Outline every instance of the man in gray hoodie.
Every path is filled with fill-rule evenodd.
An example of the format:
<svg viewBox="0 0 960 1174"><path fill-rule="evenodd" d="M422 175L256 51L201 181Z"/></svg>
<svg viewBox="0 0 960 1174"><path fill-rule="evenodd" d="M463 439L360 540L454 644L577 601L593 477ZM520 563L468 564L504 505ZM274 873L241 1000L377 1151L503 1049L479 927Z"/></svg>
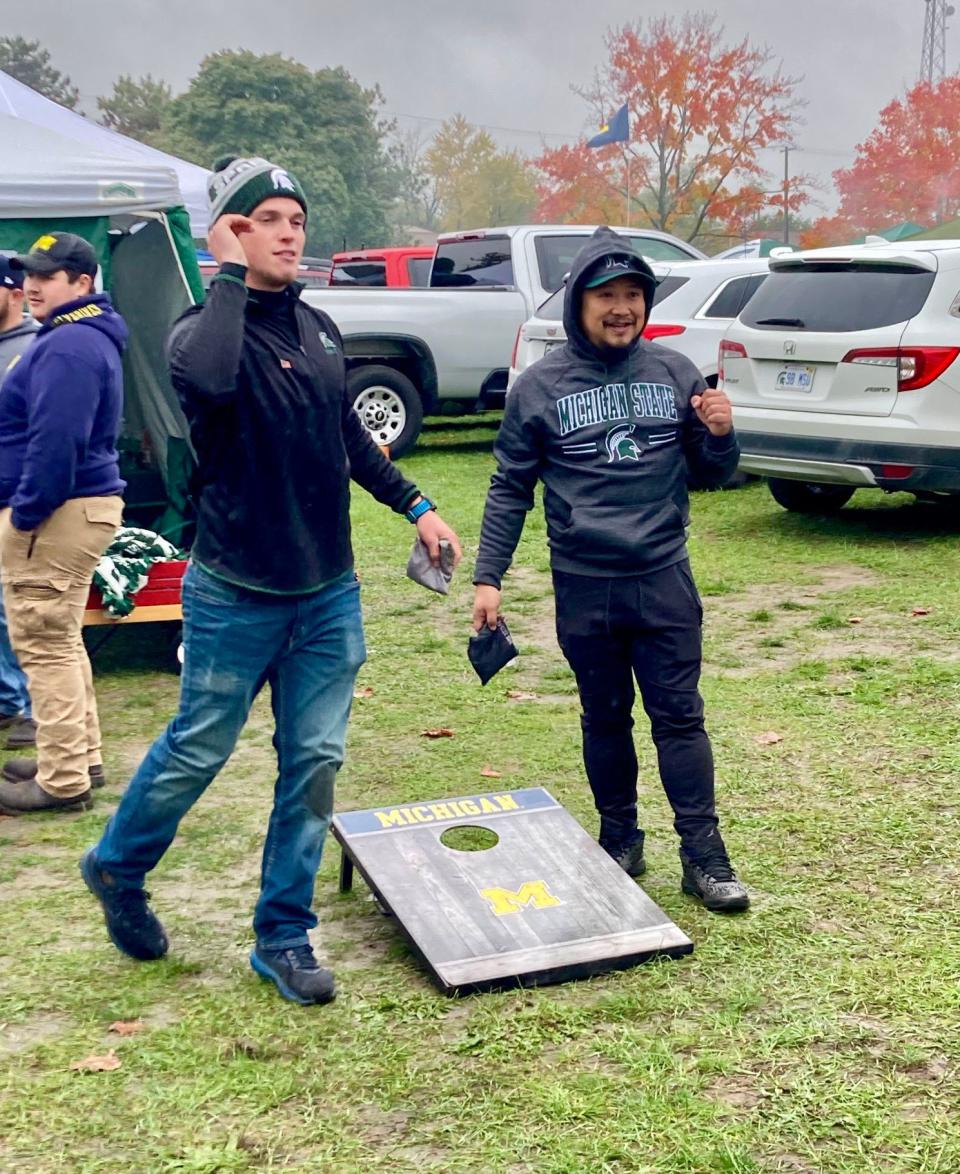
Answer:
<svg viewBox="0 0 960 1174"><path fill-rule="evenodd" d="M5 612L0 598L0 738L5 734L4 749L19 749L36 744L36 731L26 677L10 644ZM24 314L23 272L12 267L7 256L0 254L0 384L8 368L12 367L32 341L39 328L39 323Z"/></svg>
<svg viewBox="0 0 960 1174"><path fill-rule="evenodd" d="M580 696L584 763L600 818L600 845L634 878L645 872L644 832L637 827L637 759L632 736L635 677L650 724L662 781L680 838L683 891L700 899L709 910L726 912L748 908L748 892L733 872L719 829L715 806L713 761L699 691L702 608L691 574L686 547L688 469L706 486L721 485L736 468L739 454L729 400L721 390L708 389L695 366L685 356L642 339L657 278L624 237L600 227L577 256L568 281L564 312L567 342L524 372L512 388L494 451L498 465L487 497L475 574L474 628L495 627L501 603L500 582L511 562L538 480L542 480L555 595L558 642L576 677Z"/></svg>

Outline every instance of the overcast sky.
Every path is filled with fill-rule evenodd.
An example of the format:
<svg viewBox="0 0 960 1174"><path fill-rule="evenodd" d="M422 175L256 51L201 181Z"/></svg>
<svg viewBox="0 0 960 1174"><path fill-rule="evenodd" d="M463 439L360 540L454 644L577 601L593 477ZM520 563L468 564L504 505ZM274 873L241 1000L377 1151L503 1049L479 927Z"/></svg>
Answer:
<svg viewBox="0 0 960 1174"><path fill-rule="evenodd" d="M454 112L490 129L500 143L536 155L544 142L552 147L594 128L589 113L569 86L588 83L605 56L604 35L608 27L684 9L672 0L353 0L19 0L2 0L2 33L40 40L50 51L55 65L78 85L85 109L95 110L95 96L109 92L117 75L153 73L179 91L185 88L205 54L225 47L282 53L315 68L342 64L363 85L378 83L401 128L421 127L426 136ZM806 151L790 169L818 174L829 187L829 172L850 162L854 147L870 133L883 106L916 80L920 61L925 1L917 0L718 0L692 9L717 12L729 40L746 37L775 51L789 75L804 77L797 93L808 102L796 143ZM958 34L952 28L947 35L948 70L957 69ZM771 151L766 160L773 171L782 169L782 157Z"/></svg>

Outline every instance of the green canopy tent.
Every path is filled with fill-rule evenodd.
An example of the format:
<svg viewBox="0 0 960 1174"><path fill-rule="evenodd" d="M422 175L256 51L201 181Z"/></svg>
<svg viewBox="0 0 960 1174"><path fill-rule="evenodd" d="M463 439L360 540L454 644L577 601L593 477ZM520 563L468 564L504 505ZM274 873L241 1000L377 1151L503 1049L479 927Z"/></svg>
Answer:
<svg viewBox="0 0 960 1174"><path fill-rule="evenodd" d="M186 487L191 465L187 425L169 380L163 344L174 319L203 296L190 225L173 169L155 162L102 155L53 130L7 114L0 114L0 250L26 252L38 237L51 231L73 231L91 242L100 260L103 284L127 322L131 334L124 361L125 401L121 473L128 480L127 511L140 524L151 524L180 543L186 506Z"/></svg>

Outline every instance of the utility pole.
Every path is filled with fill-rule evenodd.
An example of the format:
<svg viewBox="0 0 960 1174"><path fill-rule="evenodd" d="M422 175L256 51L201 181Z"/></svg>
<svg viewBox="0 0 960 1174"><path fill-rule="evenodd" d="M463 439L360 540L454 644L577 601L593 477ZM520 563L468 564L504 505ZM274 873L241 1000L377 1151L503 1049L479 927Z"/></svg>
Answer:
<svg viewBox="0 0 960 1174"><path fill-rule="evenodd" d="M947 17L955 14L955 7L946 0L925 0L926 10L925 14L920 74L920 80L935 85L942 81L946 75L946 39Z"/></svg>

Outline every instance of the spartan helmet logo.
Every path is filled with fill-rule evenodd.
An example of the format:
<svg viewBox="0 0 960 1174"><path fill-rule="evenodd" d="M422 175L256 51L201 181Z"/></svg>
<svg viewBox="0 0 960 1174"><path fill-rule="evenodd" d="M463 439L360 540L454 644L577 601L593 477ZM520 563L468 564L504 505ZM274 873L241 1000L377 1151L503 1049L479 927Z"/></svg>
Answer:
<svg viewBox="0 0 960 1174"><path fill-rule="evenodd" d="M640 461L642 453L638 444L631 435L634 431L635 425L630 425L622 425L612 429L608 432L605 443L608 456L608 463L631 460Z"/></svg>
<svg viewBox="0 0 960 1174"><path fill-rule="evenodd" d="M284 169L276 168L270 172L270 180L275 188L292 191L296 190L294 185L288 174Z"/></svg>

